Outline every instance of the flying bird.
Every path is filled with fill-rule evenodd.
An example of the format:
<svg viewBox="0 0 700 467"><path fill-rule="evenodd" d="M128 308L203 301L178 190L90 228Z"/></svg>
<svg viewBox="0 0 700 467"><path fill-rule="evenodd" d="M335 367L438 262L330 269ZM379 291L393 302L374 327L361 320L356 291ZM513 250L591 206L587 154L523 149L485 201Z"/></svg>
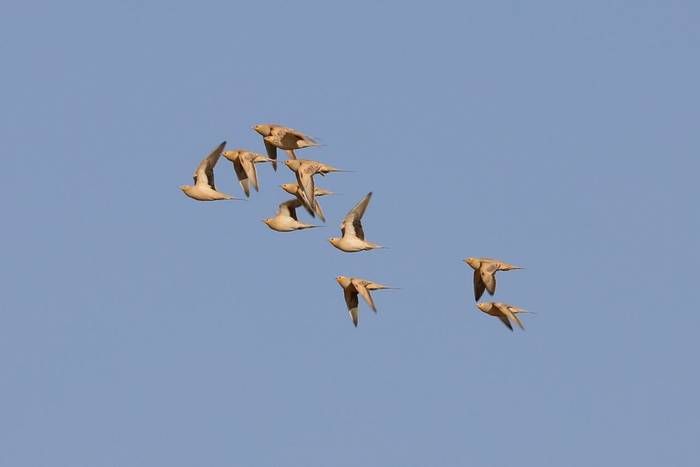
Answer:
<svg viewBox="0 0 700 467"><path fill-rule="evenodd" d="M259 186L255 164L267 162L273 162L271 159L261 154L241 149L230 150L222 153L225 158L232 162L235 172L240 184L243 189L246 196L250 196L249 182L253 186L256 191L259 191Z"/></svg>
<svg viewBox="0 0 700 467"><path fill-rule="evenodd" d="M220 157L227 142L224 141L206 157L202 161L196 169L193 175L194 185L181 185L179 188L190 198L200 201L210 201L238 199L229 195L216 191L213 170Z"/></svg>
<svg viewBox="0 0 700 467"><path fill-rule="evenodd" d="M345 252L356 252L380 248L384 248L380 245L366 241L361 219L371 199L372 192L369 192L346 216L343 220L341 226L342 237L335 237L329 238L329 242L335 247Z"/></svg>
<svg viewBox="0 0 700 467"><path fill-rule="evenodd" d="M298 197L300 189L298 184L288 183L279 185L283 190L290 194ZM314 196L317 197L325 196L334 194L336 193L319 187L315 187L314 192Z"/></svg>
<svg viewBox="0 0 700 467"><path fill-rule="evenodd" d="M376 306L369 291L387 289L392 289L394 288L363 279L343 276L337 276L336 280L343 290L346 304L351 318L355 327L358 325L359 313L358 315L359 302L358 295L361 295L376 314Z"/></svg>
<svg viewBox="0 0 700 467"><path fill-rule="evenodd" d="M298 184L288 183L280 185L283 190L292 195L296 197L302 202L302 205L312 217L315 217L315 212L308 208L304 202L304 199L302 198L301 191ZM314 187L314 197L319 197L328 195L335 194L334 192L317 187Z"/></svg>
<svg viewBox="0 0 700 467"><path fill-rule="evenodd" d="M470 257L462 260L474 269L473 283L474 287L475 300L479 301L485 289L490 295L494 295L496 286L496 281L495 274L499 271L509 271L523 268L491 258L474 258Z"/></svg>
<svg viewBox="0 0 700 467"><path fill-rule="evenodd" d="M286 166L295 173L298 187L300 187L298 194L308 211L313 215L318 215L321 220L325 222L325 217L321 208L315 198L315 185L313 176L317 174L323 175L333 172L344 172L344 170L335 168L317 161L298 159L285 161Z"/></svg>
<svg viewBox="0 0 700 467"><path fill-rule="evenodd" d="M521 308L502 303L493 302L477 303L475 306L483 312L492 316L499 318L504 325L513 331L512 322L514 321L523 331L524 329L523 325L517 315L519 313L526 313L527 311Z"/></svg>
<svg viewBox="0 0 700 467"><path fill-rule="evenodd" d="M277 171L277 148L285 150L291 159L297 159L293 150L320 145L317 141L297 130L279 125L273 124L258 124L252 128L263 137L264 142L268 156L273 160L273 168Z"/></svg>
<svg viewBox="0 0 700 467"><path fill-rule="evenodd" d="M301 201L297 199L291 199L280 204L277 213L274 217L265 219L263 222L271 229L280 232L288 232L310 228L319 227L319 226L307 224L299 222L296 213L296 208L302 205Z"/></svg>

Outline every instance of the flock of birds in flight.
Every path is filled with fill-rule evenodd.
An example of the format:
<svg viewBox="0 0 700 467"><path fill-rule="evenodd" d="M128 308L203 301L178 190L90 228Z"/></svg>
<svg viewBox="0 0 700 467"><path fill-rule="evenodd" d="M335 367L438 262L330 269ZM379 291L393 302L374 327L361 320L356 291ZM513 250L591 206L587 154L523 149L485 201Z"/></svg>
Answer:
<svg viewBox="0 0 700 467"><path fill-rule="evenodd" d="M241 149L225 151L225 140L197 165L193 176L194 184L179 186L186 196L199 201L213 201L238 199L216 190L214 179L214 168L221 156L232 162L237 178L246 196L250 197L250 185L259 192L256 164L269 163L277 171L277 149L283 149L290 158L283 163L295 174L297 183L287 183L280 185L283 190L295 197L280 204L275 216L262 221L271 229L280 232L288 232L319 227L299 221L296 208L303 207L312 218L317 217L325 223L325 215L317 199L334 193L315 186L314 176L344 171L314 160L297 159L295 150L320 145L317 141L295 129L273 124L258 124L252 129L262 136L267 155ZM495 294L497 272L514 270L523 268L490 258L469 258L463 260L474 270L473 281L476 307L484 313L496 317L512 331L514 322L522 329L525 329L517 314L527 312L523 309L500 302L488 302L478 303L485 290L491 295ZM329 242L337 249L350 253L382 248L382 246L366 240L361 220L373 195L371 191L347 213L341 224L341 236L329 238ZM336 280L343 290L345 301L354 326L358 324L359 295L361 295L376 314L376 307L370 291L394 288L361 278L338 276Z"/></svg>

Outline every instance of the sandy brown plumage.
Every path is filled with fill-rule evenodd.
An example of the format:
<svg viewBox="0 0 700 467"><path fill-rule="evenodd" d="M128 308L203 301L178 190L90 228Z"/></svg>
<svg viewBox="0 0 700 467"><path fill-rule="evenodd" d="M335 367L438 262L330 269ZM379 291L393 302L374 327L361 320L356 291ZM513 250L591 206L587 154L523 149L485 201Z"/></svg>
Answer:
<svg viewBox="0 0 700 467"><path fill-rule="evenodd" d="M362 218L372 197L372 192L369 192L357 205L353 207L343 220L341 224L341 229L342 237L334 237L329 239L329 242L335 247L345 252L357 252L379 248L383 247L375 243L366 241L364 230L362 223Z"/></svg>
<svg viewBox="0 0 700 467"><path fill-rule="evenodd" d="M495 276L498 271L507 271L524 268L517 266L498 260L490 258L475 258L471 257L464 260L464 262L474 269L473 282L475 300L478 301L486 290L491 295L495 295L496 283L496 278Z"/></svg>
<svg viewBox="0 0 700 467"><path fill-rule="evenodd" d="M200 201L211 201L237 199L229 195L217 191L215 185L214 172L214 168L218 161L226 144L225 140L208 155L202 160L195 170L193 175L194 185L183 185L179 187L188 197Z"/></svg>

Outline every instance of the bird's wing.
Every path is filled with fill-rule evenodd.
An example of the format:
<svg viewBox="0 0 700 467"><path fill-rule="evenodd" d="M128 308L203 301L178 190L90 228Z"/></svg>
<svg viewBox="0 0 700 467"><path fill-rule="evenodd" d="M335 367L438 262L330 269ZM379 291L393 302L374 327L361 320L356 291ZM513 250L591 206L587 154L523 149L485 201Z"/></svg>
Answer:
<svg viewBox="0 0 700 467"><path fill-rule="evenodd" d="M495 274L498 269L498 265L493 263L485 263L479 268L480 278L489 294L493 295L495 293L496 283Z"/></svg>
<svg viewBox="0 0 700 467"><path fill-rule="evenodd" d="M359 303L357 290L353 286L344 287L344 296L347 307L355 328L358 324L358 309Z"/></svg>
<svg viewBox="0 0 700 467"><path fill-rule="evenodd" d="M483 294L485 289L485 284L481 279L481 275L478 269L474 271L473 280L474 290L475 302L479 300Z"/></svg>
<svg viewBox="0 0 700 467"><path fill-rule="evenodd" d="M265 149L266 147L266 152L268 156L272 161L273 170L277 171L277 148L271 143L266 139L264 139Z"/></svg>
<svg viewBox="0 0 700 467"><path fill-rule="evenodd" d="M258 179L256 169L253 160L256 156L252 153L243 153L239 159L241 160L242 167L247 177L250 181L256 191L259 191Z"/></svg>
<svg viewBox="0 0 700 467"><path fill-rule="evenodd" d="M326 220L325 215L320 205L320 204L316 198L314 198L314 210L316 214L324 223Z"/></svg>
<svg viewBox="0 0 700 467"><path fill-rule="evenodd" d="M315 198L314 194L315 190L315 186L313 176L316 172L314 167L309 164L302 164L296 172L297 180L300 189L299 193L302 200L311 210L315 211Z"/></svg>
<svg viewBox="0 0 700 467"><path fill-rule="evenodd" d="M279 205L278 215L288 216L298 221L296 213L296 208L302 205L302 203L299 199L291 199L284 202Z"/></svg>
<svg viewBox="0 0 700 467"><path fill-rule="evenodd" d="M278 137L282 147L288 147L295 148L297 145L297 141L304 138L299 136L297 133L293 132L289 130L279 134Z"/></svg>
<svg viewBox="0 0 700 467"><path fill-rule="evenodd" d="M515 321L522 330L524 330L524 327L520 319L516 315L516 313L513 313L510 307L504 304L495 304L496 308L501 312L505 319ZM512 325L511 328L512 331Z"/></svg>
<svg viewBox="0 0 700 467"><path fill-rule="evenodd" d="M215 190L215 185L213 168L217 163L226 144L225 140L205 158L201 162L196 169L193 176L195 185L200 184L204 184L208 185Z"/></svg>
<svg viewBox="0 0 700 467"><path fill-rule="evenodd" d="M498 263L499 270L507 271L519 269L523 269L524 268L518 266L500 261Z"/></svg>
<svg viewBox="0 0 700 467"><path fill-rule="evenodd" d="M507 317L503 315L498 315L499 320L501 320L506 327L513 331L512 325L511 324Z"/></svg>
<svg viewBox="0 0 700 467"><path fill-rule="evenodd" d="M276 130L280 133L278 133L283 140L287 141L286 138L294 138L295 141L299 139L304 140L310 143L318 144L315 139L295 129L286 127L277 127ZM294 141L290 139L289 141Z"/></svg>
<svg viewBox="0 0 700 467"><path fill-rule="evenodd" d="M241 155L235 161L234 159L233 164L236 175L239 182L244 191L246 196L250 196L249 189L248 176L245 170L241 161Z"/></svg>
<svg viewBox="0 0 700 467"><path fill-rule="evenodd" d="M369 291L366 286L366 284L364 281L353 279L352 282L356 289L359 293L365 300L370 306L376 314L376 307L372 297Z"/></svg>
<svg viewBox="0 0 700 467"><path fill-rule="evenodd" d="M349 235L353 235L362 240L366 239L361 222L362 216L363 216L371 198L373 192L369 192L345 217L341 226L342 235L345 236L347 231Z"/></svg>
<svg viewBox="0 0 700 467"><path fill-rule="evenodd" d="M316 215L317 214L313 211L315 210L310 209L304 201L302 197L301 190L298 190L295 196L296 196L299 201L300 201L300 205L306 210L311 217L315 217Z"/></svg>

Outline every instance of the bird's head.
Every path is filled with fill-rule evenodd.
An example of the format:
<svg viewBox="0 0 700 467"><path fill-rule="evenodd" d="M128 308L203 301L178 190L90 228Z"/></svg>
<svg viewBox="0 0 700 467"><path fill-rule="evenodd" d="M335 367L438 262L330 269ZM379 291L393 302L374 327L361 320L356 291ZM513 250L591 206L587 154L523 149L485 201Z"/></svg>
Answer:
<svg viewBox="0 0 700 467"><path fill-rule="evenodd" d="M480 310L484 312L486 312L491 308L491 304L489 303L477 303L475 306Z"/></svg>
<svg viewBox="0 0 700 467"><path fill-rule="evenodd" d="M259 124L252 127L254 131L255 131L264 137L270 135L271 131L271 129L270 125L264 124Z"/></svg>
<svg viewBox="0 0 700 467"><path fill-rule="evenodd" d="M350 281L346 276L342 276L342 275L336 277L336 280L339 285L344 288L347 286Z"/></svg>
<svg viewBox="0 0 700 467"><path fill-rule="evenodd" d="M281 184L280 187L285 191L291 194L295 194L297 186L294 184L288 183L284 183L286 184Z"/></svg>
<svg viewBox="0 0 700 467"><path fill-rule="evenodd" d="M267 225L270 226L270 225L273 220L272 218L267 218L262 221L263 222Z"/></svg>
<svg viewBox="0 0 700 467"><path fill-rule="evenodd" d="M182 191L186 193L190 188L190 186L188 185L180 185L179 188Z"/></svg>
<svg viewBox="0 0 700 467"><path fill-rule="evenodd" d="M228 150L230 151L226 151L222 152L222 156L231 161L235 161L239 156L239 151L237 150Z"/></svg>
<svg viewBox="0 0 700 467"><path fill-rule="evenodd" d="M464 259L464 262L468 264L470 266L475 269L478 269L480 266L480 261L476 258L471 257Z"/></svg>
<svg viewBox="0 0 700 467"><path fill-rule="evenodd" d="M301 166L302 161L300 160L287 160L284 162L287 167L294 171L298 171L300 166Z"/></svg>
<svg viewBox="0 0 700 467"><path fill-rule="evenodd" d="M337 247L338 243L340 242L341 238L337 237L332 237L327 240L332 244L332 245Z"/></svg>

